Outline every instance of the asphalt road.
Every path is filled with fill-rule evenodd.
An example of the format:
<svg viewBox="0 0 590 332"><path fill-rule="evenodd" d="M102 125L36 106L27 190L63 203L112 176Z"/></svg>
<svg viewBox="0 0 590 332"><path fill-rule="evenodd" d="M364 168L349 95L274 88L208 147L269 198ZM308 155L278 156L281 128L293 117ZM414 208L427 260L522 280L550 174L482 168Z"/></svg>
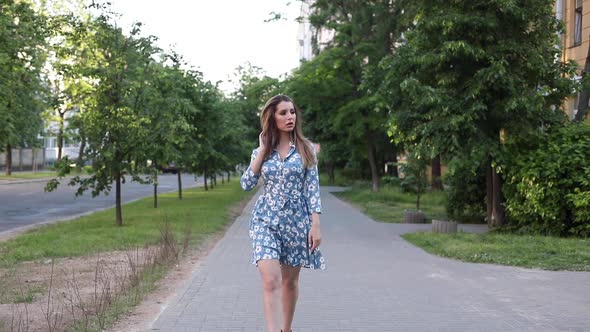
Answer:
<svg viewBox="0 0 590 332"><path fill-rule="evenodd" d="M115 191L114 184L111 193L107 196L103 194L93 198L90 191L85 192L82 196L75 197L76 187L67 186L64 182L55 192L44 192L45 181L40 182L31 182L0 185L0 234L11 232L23 227L41 223L45 223L68 219L95 211L115 206ZM126 202L153 195L153 185L145 185L130 181L122 186L122 202ZM177 175L161 175L159 179L159 185L158 189L160 193L177 190ZM202 182L201 177L196 182L193 175L182 175L183 188L193 187Z"/></svg>

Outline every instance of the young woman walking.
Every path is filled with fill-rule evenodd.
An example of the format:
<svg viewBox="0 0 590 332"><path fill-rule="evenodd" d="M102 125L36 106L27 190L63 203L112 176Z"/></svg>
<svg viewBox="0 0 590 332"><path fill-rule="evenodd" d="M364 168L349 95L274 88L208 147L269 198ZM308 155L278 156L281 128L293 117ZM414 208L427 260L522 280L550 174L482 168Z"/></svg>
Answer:
<svg viewBox="0 0 590 332"><path fill-rule="evenodd" d="M325 269L325 263L319 249L321 242L320 220L321 206L317 160L313 144L302 135L300 112L289 97L284 95L277 95L268 100L260 115L262 131L259 137L259 147L253 150L250 165L241 177L241 185L244 190L251 190L257 183L260 176L264 180L264 190L256 202L251 218L249 234L252 241L252 263L256 264L261 275L266 323L268 332L290 331L298 296L298 283L301 267L316 269Z"/></svg>

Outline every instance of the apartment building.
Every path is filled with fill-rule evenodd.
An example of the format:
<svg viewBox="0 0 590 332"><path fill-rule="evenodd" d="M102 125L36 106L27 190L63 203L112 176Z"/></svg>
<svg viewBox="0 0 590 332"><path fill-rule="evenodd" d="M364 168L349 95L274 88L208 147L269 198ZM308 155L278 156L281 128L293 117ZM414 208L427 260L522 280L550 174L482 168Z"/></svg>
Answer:
<svg viewBox="0 0 590 332"><path fill-rule="evenodd" d="M561 35L562 61L575 60L579 66L579 74L581 74L589 55L590 39L590 0L557 0L555 6L555 11L557 18L563 21L565 28L565 32ZM567 99L564 105L564 110L572 120L577 112L580 95ZM580 75L575 78L579 79Z"/></svg>
<svg viewBox="0 0 590 332"><path fill-rule="evenodd" d="M300 60L310 60L328 45L334 39L334 31L323 29L317 29L312 26L309 21L308 18L311 12L311 7L314 1L304 1L301 3L300 16L301 20L299 24L297 40L298 44L297 46ZM317 50L313 48L317 46ZM315 42L316 46L313 46Z"/></svg>

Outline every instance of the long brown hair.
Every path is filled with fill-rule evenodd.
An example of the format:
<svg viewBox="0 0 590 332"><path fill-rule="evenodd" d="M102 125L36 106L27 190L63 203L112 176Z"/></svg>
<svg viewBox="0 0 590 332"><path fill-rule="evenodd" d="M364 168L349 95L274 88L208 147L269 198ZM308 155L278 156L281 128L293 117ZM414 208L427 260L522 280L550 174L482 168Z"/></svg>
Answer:
<svg viewBox="0 0 590 332"><path fill-rule="evenodd" d="M305 168L316 164L316 160L309 140L303 136L301 115L300 111L291 98L285 95L276 95L267 101L260 115L265 150L261 151L263 154L265 159L270 155L274 148L278 147L280 134L278 128L277 129L274 114L276 113L278 104L284 101L292 103L296 113L296 119L294 128L292 132L292 138L295 144L295 147L301 156Z"/></svg>

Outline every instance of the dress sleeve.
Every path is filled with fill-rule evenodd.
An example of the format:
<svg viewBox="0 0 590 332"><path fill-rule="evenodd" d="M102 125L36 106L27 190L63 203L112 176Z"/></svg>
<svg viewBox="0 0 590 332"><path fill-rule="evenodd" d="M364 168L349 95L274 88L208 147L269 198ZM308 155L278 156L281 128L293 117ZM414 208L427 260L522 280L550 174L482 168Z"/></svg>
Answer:
<svg viewBox="0 0 590 332"><path fill-rule="evenodd" d="M310 209L310 213L321 213L321 201L320 194L319 177L319 173L317 163L317 157L315 153L315 149L312 144L313 153L314 153L315 164L306 168L305 173L304 194L307 201Z"/></svg>
<svg viewBox="0 0 590 332"><path fill-rule="evenodd" d="M243 190L248 191L249 191L255 187L257 183L260 176L259 174L255 174L251 169L250 165L248 167L241 177L241 186ZM256 158L259 149L257 148L252 151L252 152L250 164Z"/></svg>

